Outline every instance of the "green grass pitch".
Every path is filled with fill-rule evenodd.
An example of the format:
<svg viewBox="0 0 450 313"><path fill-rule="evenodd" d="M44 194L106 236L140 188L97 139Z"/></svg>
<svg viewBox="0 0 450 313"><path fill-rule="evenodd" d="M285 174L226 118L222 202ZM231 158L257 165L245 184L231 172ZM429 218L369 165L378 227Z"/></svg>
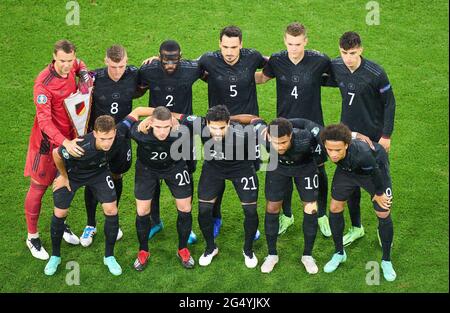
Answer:
<svg viewBox="0 0 450 313"><path fill-rule="evenodd" d="M379 25L366 25L366 1L193 1L111 1L97 0L97 5L92 5L89 0L80 0L80 25L66 25L66 1L20 1L6 0L0 2L0 96L0 150L2 155L0 165L0 292L325 292L448 292L448 184L448 1L378 1L381 9ZM139 66L143 59L157 53L159 45L165 39L172 38L181 42L184 58L196 58L205 52L218 49L219 30L226 25L235 24L242 27L244 47L256 48L265 55L284 49L282 38L285 25L296 20L305 24L309 30L309 48L319 50L333 58L338 55L338 39L343 32L353 30L361 34L365 50L364 56L381 64L389 75L397 101L395 126L390 157L394 192L393 216L395 235L392 257L398 276L396 282L388 283L381 277L379 285L366 285L366 262L380 260L381 254L376 235L377 221L368 197L364 195L362 205L362 220L367 235L347 249L348 261L333 274L325 274L322 269L334 250L332 239L326 239L318 234L314 251L320 270L319 274L310 277L299 262L303 244L301 207L298 196L294 196L295 225L278 240L280 262L271 274L263 275L258 268L250 270L245 267L242 255L243 231L243 214L232 185L228 183L223 208L223 227L217 242L221 252L208 268L183 269L176 258L177 238L175 227L176 210L167 188L163 188L161 215L166 228L150 242L151 258L148 268L143 272L136 272L132 267L138 248L134 225L135 209L133 192L134 168L124 177L124 189L120 209L120 223L125 236L116 246L116 256L124 271L121 277L112 277L102 263L104 245L103 216L98 209L99 233L90 248L75 247L62 243L63 263L55 276L47 278L43 272L45 262L33 258L25 246L26 230L23 203L29 184L23 173L28 139L35 112L32 98L33 82L38 73L50 62L53 44L57 39L66 38L77 44L78 54L91 69L102 67L105 49L116 42L128 48L129 63ZM268 121L275 116L275 81L257 87L261 116ZM326 124L338 122L340 114L340 95L338 89L323 89L322 102ZM52 210L52 195L48 190L43 200L39 227L44 246L51 251L49 227ZM77 235L81 234L86 219L82 192L78 192L67 220ZM199 80L194 86L194 112L200 115L205 113L207 106L207 85ZM66 285L67 261L76 261L80 266L80 285ZM197 262L204 248L197 220L197 202L195 198L193 210L194 219L193 228L201 240L190 249ZM263 232L264 206L264 173L260 173L259 229ZM267 250L264 234L254 246L261 265ZM136 106L147 104L146 96L134 102ZM327 163L330 182L335 166ZM197 183L200 172L199 167L194 177Z"/></svg>

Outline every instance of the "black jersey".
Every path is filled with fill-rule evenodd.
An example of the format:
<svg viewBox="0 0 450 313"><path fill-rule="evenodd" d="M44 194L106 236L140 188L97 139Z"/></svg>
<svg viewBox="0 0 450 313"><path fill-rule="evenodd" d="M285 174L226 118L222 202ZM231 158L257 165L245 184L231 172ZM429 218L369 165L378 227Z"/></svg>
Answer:
<svg viewBox="0 0 450 313"><path fill-rule="evenodd" d="M305 129L293 128L292 136L291 141L291 147L282 155L278 154L278 163L277 170L285 171L287 175L297 176L299 175L294 173L299 171L298 170L315 162L313 157L314 155L314 150L316 146L316 142L311 132ZM272 148L270 142L266 141L266 148L269 152Z"/></svg>
<svg viewBox="0 0 450 313"><path fill-rule="evenodd" d="M208 86L208 101L209 107L220 105L226 105L231 115L246 114L259 115L258 101L257 100L256 85L254 75L257 69L262 68L266 62L263 56L256 50L244 48L240 50L240 56L238 61L235 65L230 65L225 62L220 51L212 52L208 52L201 56L199 63L202 69L208 72L207 80Z"/></svg>
<svg viewBox="0 0 450 313"><path fill-rule="evenodd" d="M261 120L256 120L249 125L245 126L232 122L224 138L220 141L215 141L211 136L206 123L206 119L202 117L183 115L179 123L188 127L192 133L200 132L200 136L204 147L204 157L205 161L219 169L229 172L238 172L251 167L257 158L257 152L256 147L259 135L266 123Z"/></svg>
<svg viewBox="0 0 450 313"><path fill-rule="evenodd" d="M287 118L305 118L324 126L321 102L321 87L325 79L329 74L330 70L330 61L329 57L319 52L312 50L306 50L303 59L297 64L292 63L288 56L288 52L286 50L272 54L263 71L264 75L268 77L276 77L277 93L277 116Z"/></svg>
<svg viewBox="0 0 450 313"><path fill-rule="evenodd" d="M331 85L338 86L341 92L342 100L341 122L347 125L351 130L366 135L374 141L378 141L383 136L389 138L393 132L395 109L395 100L391 85L385 72L380 66L368 60L363 58L359 67L352 73L343 62L342 58L338 57L332 61L332 66Z"/></svg>
<svg viewBox="0 0 450 313"><path fill-rule="evenodd" d="M323 126L307 119L299 118L292 118L288 120L292 123L293 128L304 129L310 132L316 144L322 144L322 142L320 138L320 132L323 128Z"/></svg>
<svg viewBox="0 0 450 313"><path fill-rule="evenodd" d="M125 71L121 78L116 82L109 77L107 68L103 68L95 70L95 78L92 99L92 109L90 117L90 129L92 129L96 118L102 115L109 115L113 117L117 123L126 117L132 110L132 100L136 93L138 74L138 69L133 66L127 66Z"/></svg>
<svg viewBox="0 0 450 313"><path fill-rule="evenodd" d="M129 135L129 130L131 126L135 121L132 117L127 117L116 125L116 136L112 146L109 151L96 150L96 141L93 132L91 132L81 137L83 140L76 143L84 150L84 155L80 157L74 157L68 153L65 147L61 145L58 149L58 153L62 158L70 180L74 180L83 183L87 182L92 178L100 174L109 169L109 162L114 152L114 148L119 140L119 142Z"/></svg>
<svg viewBox="0 0 450 313"><path fill-rule="evenodd" d="M376 150L372 150L366 142L357 139L352 141L348 147L345 158L337 162L337 166L345 172L361 175L370 176L375 187L377 196L384 193L383 183L383 179L382 175L383 171L380 171L380 168L389 168L388 159L385 149L380 144L373 142Z"/></svg>
<svg viewBox="0 0 450 313"><path fill-rule="evenodd" d="M149 107L166 106L172 112L184 114L193 114L192 103L192 86L197 80L203 76L203 71L201 70L197 61L181 60L178 65L174 73L170 74L165 72L159 60L155 60L149 64L144 64L139 71L139 86L149 89Z"/></svg>
<svg viewBox="0 0 450 313"><path fill-rule="evenodd" d="M190 147L190 138L189 134L186 135L181 132L171 132L165 140L160 140L155 137L151 128L147 135L138 131L138 126L141 122L136 122L131 129L131 138L137 142L137 159L144 165L156 170L165 170L170 168L179 162L184 162L183 159L180 159L171 154L172 145L178 140L184 141L184 145L180 142L180 146L177 148L178 156L182 155L183 151L180 150L184 147ZM188 151L187 154L189 156Z"/></svg>

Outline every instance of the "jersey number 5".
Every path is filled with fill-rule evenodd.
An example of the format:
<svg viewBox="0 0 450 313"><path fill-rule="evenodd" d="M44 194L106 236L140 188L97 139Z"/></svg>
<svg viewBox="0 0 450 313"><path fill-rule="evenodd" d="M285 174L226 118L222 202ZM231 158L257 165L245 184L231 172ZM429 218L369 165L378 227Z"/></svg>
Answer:
<svg viewBox="0 0 450 313"><path fill-rule="evenodd" d="M237 95L237 90L235 88L238 86L236 85L230 85L230 97L236 97Z"/></svg>

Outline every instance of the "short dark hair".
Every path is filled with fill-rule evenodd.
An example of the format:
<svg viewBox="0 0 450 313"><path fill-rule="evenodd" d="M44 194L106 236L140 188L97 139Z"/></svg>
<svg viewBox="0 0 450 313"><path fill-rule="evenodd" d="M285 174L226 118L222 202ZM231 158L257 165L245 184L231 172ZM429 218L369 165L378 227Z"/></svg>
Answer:
<svg viewBox="0 0 450 313"><path fill-rule="evenodd" d="M94 126L94 130L97 132L108 132L114 129L115 129L115 122L114 118L108 115L100 115L95 121Z"/></svg>
<svg viewBox="0 0 450 313"><path fill-rule="evenodd" d="M162 53L162 51L172 52L181 51L181 50L180 46L177 41L173 40L165 40L165 41L161 43L159 50L160 53Z"/></svg>
<svg viewBox="0 0 450 313"><path fill-rule="evenodd" d="M222 41L223 36L232 37L239 37L239 41L242 42L242 32L240 28L232 25L233 26L228 26L222 29L220 33L220 41Z"/></svg>
<svg viewBox="0 0 450 313"><path fill-rule="evenodd" d="M113 62L117 63L121 61L126 55L127 54L125 49L123 46L119 45L113 45L107 49L106 54L107 58L111 59Z"/></svg>
<svg viewBox="0 0 450 313"><path fill-rule="evenodd" d="M64 39L57 41L54 46L54 54L56 55L58 51L62 51L68 54L74 52L76 52L76 48L74 44L69 41L65 39Z"/></svg>
<svg viewBox="0 0 450 313"><path fill-rule="evenodd" d="M230 120L230 113L228 109L225 105L217 105L208 109L207 113L205 119L206 117L207 122L216 121L224 121L228 123Z"/></svg>
<svg viewBox="0 0 450 313"><path fill-rule="evenodd" d="M278 138L282 137L286 135L291 135L293 131L293 127L291 122L288 119L280 117L275 119L268 125L268 129L267 131L270 136L274 135Z"/></svg>
<svg viewBox="0 0 450 313"><path fill-rule="evenodd" d="M361 39L358 33L350 31L349 32L345 32L340 38L339 43L340 48L347 50L354 48L357 48L361 46Z"/></svg>
<svg viewBox="0 0 450 313"><path fill-rule="evenodd" d="M332 124L327 126L321 131L320 136L321 139L324 144L326 140L334 141L342 141L347 144L350 144L352 139L351 132L351 130L345 125L341 123L339 124Z"/></svg>
<svg viewBox="0 0 450 313"><path fill-rule="evenodd" d="M162 121L166 121L171 119L172 117L171 112L167 107L163 106L159 106L155 108L152 114L152 118L155 119Z"/></svg>
<svg viewBox="0 0 450 313"><path fill-rule="evenodd" d="M307 31L304 25L298 22L293 22L288 25L285 31L285 34L288 34L295 37L302 35L307 36Z"/></svg>

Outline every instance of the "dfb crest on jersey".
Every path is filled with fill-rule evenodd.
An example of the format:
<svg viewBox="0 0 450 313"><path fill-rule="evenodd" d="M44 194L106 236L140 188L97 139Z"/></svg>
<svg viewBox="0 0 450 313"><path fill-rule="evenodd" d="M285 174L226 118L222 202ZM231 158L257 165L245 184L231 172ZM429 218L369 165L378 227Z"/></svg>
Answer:
<svg viewBox="0 0 450 313"><path fill-rule="evenodd" d="M355 84L351 83L348 83L348 89L352 91L354 91L356 88Z"/></svg>
<svg viewBox="0 0 450 313"><path fill-rule="evenodd" d="M115 92L115 93L112 94L112 99L115 100L119 99L120 97L120 93Z"/></svg>
<svg viewBox="0 0 450 313"><path fill-rule="evenodd" d="M298 75L293 75L292 78L292 82L296 83L300 81L300 79Z"/></svg>
<svg viewBox="0 0 450 313"><path fill-rule="evenodd" d="M236 83L238 79L237 76L233 75L229 76L229 81L232 83Z"/></svg>
<svg viewBox="0 0 450 313"><path fill-rule="evenodd" d="M89 118L91 110L91 102L92 88L93 87L89 88L89 93L83 94L79 91L64 100L64 105L74 128L75 128L78 137L86 134Z"/></svg>

